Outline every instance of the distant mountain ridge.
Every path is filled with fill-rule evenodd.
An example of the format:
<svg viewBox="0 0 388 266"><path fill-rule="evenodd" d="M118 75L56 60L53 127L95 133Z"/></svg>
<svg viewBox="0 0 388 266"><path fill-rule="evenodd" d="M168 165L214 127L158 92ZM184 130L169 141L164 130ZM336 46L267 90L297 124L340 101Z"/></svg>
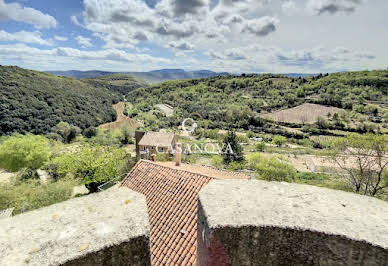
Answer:
<svg viewBox="0 0 388 266"><path fill-rule="evenodd" d="M170 80L191 79L198 78L207 78L217 76L230 75L226 72L216 72L208 70L186 71L182 69L160 69L146 72L112 72L96 70L84 71L75 70L63 71L47 71L47 73L53 74L58 76L62 76L71 77L79 79L100 77L105 76L116 74L127 74L131 75L135 78L143 80L150 83L156 83L165 81Z"/></svg>

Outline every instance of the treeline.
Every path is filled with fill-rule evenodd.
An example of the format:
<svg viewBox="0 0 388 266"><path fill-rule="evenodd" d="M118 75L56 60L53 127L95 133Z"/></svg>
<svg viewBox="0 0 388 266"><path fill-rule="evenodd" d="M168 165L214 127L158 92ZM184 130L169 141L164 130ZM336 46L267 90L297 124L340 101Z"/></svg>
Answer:
<svg viewBox="0 0 388 266"><path fill-rule="evenodd" d="M18 67L10 66L0 66L0 135L8 135L16 132L21 133L46 134L56 125L62 121L78 127L83 130L92 126L96 126L103 123L116 120L116 114L111 105L119 101L117 94L101 87L97 88L83 82L70 78L54 76L46 73L23 69Z"/></svg>
<svg viewBox="0 0 388 266"><path fill-rule="evenodd" d="M120 95L127 95L131 91L135 89L143 87L147 87L148 85L144 80L137 79L132 76L128 74L112 74L114 75L102 76L100 77L81 79L85 82L95 87L101 87L107 89Z"/></svg>

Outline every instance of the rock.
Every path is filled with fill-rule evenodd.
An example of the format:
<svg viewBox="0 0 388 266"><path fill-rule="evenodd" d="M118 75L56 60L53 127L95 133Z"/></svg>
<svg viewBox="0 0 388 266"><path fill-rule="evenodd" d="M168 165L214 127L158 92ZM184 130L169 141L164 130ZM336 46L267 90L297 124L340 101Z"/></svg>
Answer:
<svg viewBox="0 0 388 266"><path fill-rule="evenodd" d="M49 173L43 170L39 169L38 168L37 173L40 179L41 183L48 183L46 182L51 181L54 179L48 174Z"/></svg>
<svg viewBox="0 0 388 266"><path fill-rule="evenodd" d="M89 190L84 186L86 185L83 185L79 186L75 186L73 189L72 193L72 197L74 197L78 195L85 195L89 193Z"/></svg>

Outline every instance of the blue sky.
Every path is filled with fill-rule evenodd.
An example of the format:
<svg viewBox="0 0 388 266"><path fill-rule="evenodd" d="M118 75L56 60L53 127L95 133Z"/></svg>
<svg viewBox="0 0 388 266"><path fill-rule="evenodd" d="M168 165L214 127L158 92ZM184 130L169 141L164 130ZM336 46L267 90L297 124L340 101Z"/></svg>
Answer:
<svg viewBox="0 0 388 266"><path fill-rule="evenodd" d="M239 73L244 72L272 72L276 73L297 72L312 73L387 68L388 25L385 16L388 5L387 1L381 0L166 0L85 0L81 1L7 0L0 0L0 65L16 65L27 68L41 70L67 70L71 69L88 70L95 69L111 71L145 71L163 68L206 69Z"/></svg>

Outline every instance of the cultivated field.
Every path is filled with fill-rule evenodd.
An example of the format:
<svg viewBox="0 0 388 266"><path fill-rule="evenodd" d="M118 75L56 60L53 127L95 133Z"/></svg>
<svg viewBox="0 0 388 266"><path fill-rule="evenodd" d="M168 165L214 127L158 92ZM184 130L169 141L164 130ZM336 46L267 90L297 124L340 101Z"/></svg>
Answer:
<svg viewBox="0 0 388 266"><path fill-rule="evenodd" d="M335 113L337 113L343 109L314 104L307 103L299 106L271 113L265 114L260 115L261 117L279 122L297 123L304 124L310 124L316 122L318 117L320 116L324 118L327 118L329 114L332 115Z"/></svg>
<svg viewBox="0 0 388 266"><path fill-rule="evenodd" d="M112 106L117 112L117 117L116 121L100 125L99 128L104 129L115 129L120 127L124 125L126 125L132 128L136 128L140 126L140 124L135 120L128 117L124 115L124 110L125 106L124 102L120 102Z"/></svg>

